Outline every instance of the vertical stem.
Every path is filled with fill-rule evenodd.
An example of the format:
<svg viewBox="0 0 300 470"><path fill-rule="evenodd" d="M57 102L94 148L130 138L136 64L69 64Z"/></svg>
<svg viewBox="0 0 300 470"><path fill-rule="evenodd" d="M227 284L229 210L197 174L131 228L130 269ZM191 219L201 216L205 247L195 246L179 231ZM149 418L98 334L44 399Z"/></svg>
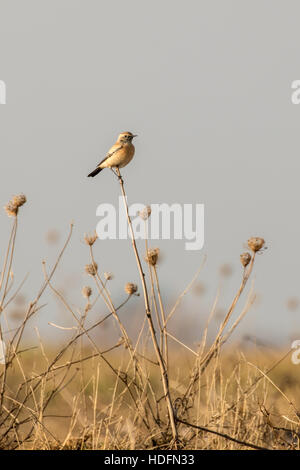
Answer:
<svg viewBox="0 0 300 470"><path fill-rule="evenodd" d="M166 317L164 308L161 295L160 289L157 272L156 266L153 266L153 270L155 275L155 279L158 296L161 314L163 322L163 331L165 358L166 368L168 372L168 340L166 326Z"/></svg>
<svg viewBox="0 0 300 470"><path fill-rule="evenodd" d="M5 262L5 269L6 267L7 261L9 257L8 269L7 273L3 292L2 297L0 304L0 315L1 315L4 302L6 296L8 283L12 265L14 253L15 246L15 242L17 230L17 217L16 215L12 231L12 235L10 239L8 248L7 255ZM0 409L2 408L6 386L7 374L7 362L6 358L7 354L5 351L5 346L0 346L3 350L4 360L4 370L2 380L0 395ZM4 345L4 341L2 327L0 322L0 340ZM2 282L5 276L4 270L2 274L4 276L1 280L1 288L2 286ZM8 354L11 352L9 350Z"/></svg>
<svg viewBox="0 0 300 470"><path fill-rule="evenodd" d="M150 264L148 262L148 267L150 279L151 287L151 293L157 321L158 326L160 330L160 349L163 355L164 348L163 350L163 329L160 318L157 304L155 291L154 286L154 282L152 272L152 268ZM147 220L145 220L145 241L146 255L148 252L148 231Z"/></svg>
<svg viewBox="0 0 300 470"><path fill-rule="evenodd" d="M125 209L129 228L130 230L133 249L134 251L143 289L146 315L152 339L153 344L158 361L161 373L162 380L168 411L169 417L173 435L175 442L178 440L177 428L176 428L174 408L173 407L170 394L168 380L168 376L165 364L158 344L151 314L150 309L148 293L145 278L135 240L131 219L129 215L127 200L124 188L124 184L118 168L116 170L118 175Z"/></svg>

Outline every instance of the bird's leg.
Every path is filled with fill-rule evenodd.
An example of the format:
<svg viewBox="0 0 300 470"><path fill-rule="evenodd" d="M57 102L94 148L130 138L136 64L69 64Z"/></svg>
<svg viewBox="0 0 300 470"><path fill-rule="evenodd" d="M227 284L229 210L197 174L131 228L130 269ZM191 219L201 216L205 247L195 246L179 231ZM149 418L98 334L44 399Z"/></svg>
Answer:
<svg viewBox="0 0 300 470"><path fill-rule="evenodd" d="M123 183L123 180L118 167L116 167L116 173L120 182Z"/></svg>
<svg viewBox="0 0 300 470"><path fill-rule="evenodd" d="M110 169L113 173L113 174L119 178L119 175L114 171L112 167L110 167Z"/></svg>

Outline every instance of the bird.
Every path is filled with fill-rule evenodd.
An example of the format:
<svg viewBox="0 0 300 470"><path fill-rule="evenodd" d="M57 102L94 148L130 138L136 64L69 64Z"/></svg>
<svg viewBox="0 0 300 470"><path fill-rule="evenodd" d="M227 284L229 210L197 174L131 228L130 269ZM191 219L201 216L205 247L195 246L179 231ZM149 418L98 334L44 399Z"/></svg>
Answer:
<svg viewBox="0 0 300 470"><path fill-rule="evenodd" d="M120 133L116 142L110 149L106 156L88 176L89 177L94 177L101 171L105 168L109 168L116 167L117 169L125 167L132 159L134 155L135 151L135 147L132 143L133 138L138 136L128 131Z"/></svg>

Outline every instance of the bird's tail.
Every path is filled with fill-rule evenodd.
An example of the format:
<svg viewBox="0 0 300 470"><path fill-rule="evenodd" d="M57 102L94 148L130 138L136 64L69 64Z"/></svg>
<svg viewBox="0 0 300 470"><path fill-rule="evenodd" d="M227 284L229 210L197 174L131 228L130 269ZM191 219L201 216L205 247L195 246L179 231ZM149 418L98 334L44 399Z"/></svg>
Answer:
<svg viewBox="0 0 300 470"><path fill-rule="evenodd" d="M87 176L89 177L93 177L97 175L97 174L103 169L98 167Z"/></svg>

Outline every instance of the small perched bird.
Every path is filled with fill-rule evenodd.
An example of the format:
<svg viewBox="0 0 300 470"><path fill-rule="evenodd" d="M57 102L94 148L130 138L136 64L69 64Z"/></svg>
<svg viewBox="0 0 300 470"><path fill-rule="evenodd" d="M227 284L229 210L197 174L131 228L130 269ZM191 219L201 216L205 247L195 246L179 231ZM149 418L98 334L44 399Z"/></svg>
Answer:
<svg viewBox="0 0 300 470"><path fill-rule="evenodd" d="M134 145L132 143L133 138L137 136L129 132L124 132L119 135L117 140L115 144L111 147L105 158L97 165L96 169L89 174L88 177L93 177L97 175L102 169L107 168L113 168L111 167L121 168L127 165L132 159L134 155L135 149Z"/></svg>

